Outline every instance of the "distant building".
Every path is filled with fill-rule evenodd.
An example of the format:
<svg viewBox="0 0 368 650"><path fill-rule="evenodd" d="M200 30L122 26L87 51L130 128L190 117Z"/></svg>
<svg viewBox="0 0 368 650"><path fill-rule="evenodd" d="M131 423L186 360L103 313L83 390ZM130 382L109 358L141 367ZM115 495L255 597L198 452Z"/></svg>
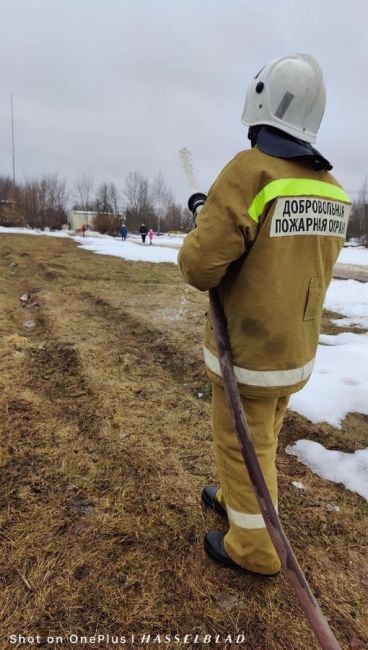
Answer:
<svg viewBox="0 0 368 650"><path fill-rule="evenodd" d="M86 225L88 230L93 230L93 221L96 216L101 214L101 212L92 211L74 210L70 210L68 213L68 226L70 230L80 230L83 225ZM109 216L118 218L120 222L125 221L126 216L125 213L116 213L113 215L109 213L102 213Z"/></svg>
<svg viewBox="0 0 368 650"><path fill-rule="evenodd" d="M99 213L91 211L73 210L68 211L68 223L69 229L74 230L79 230L84 223L87 226L92 229L94 217Z"/></svg>

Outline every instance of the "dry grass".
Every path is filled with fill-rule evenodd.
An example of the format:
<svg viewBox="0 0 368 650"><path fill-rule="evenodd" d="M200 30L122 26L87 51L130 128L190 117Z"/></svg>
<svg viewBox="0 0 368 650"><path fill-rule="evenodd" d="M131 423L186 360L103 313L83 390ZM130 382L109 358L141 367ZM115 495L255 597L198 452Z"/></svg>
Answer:
<svg viewBox="0 0 368 650"><path fill-rule="evenodd" d="M138 635L145 633L215 633L223 635L244 631L247 650L309 650L317 647L284 576L267 581L219 568L206 559L202 549L203 534L207 529L224 526L214 514L202 511L199 500L202 485L216 480L211 443L209 403L210 390L201 359L202 326L207 297L184 286L175 266L125 262L77 250L72 241L1 234L0 343L0 410L1 452L0 534L3 550L1 561L1 650L10 648L9 634L55 635L107 633L126 635ZM282 433L279 457L281 518L308 579L343 648L368 648L368 613L367 504L358 496L319 478L284 452L285 445L305 436L350 451L368 444L368 419L351 413L340 432L326 425L313 426L296 414L288 413ZM291 485L292 480L302 480L308 488L302 492ZM328 511L327 504L338 503L340 512ZM25 305L18 298L27 291L31 297ZM64 642L62 648L87 647Z"/></svg>

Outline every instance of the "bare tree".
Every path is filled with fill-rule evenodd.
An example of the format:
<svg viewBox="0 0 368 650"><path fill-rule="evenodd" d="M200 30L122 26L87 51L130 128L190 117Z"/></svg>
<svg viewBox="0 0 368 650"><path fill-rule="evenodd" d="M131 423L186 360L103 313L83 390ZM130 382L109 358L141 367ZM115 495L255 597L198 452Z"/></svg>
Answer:
<svg viewBox="0 0 368 650"><path fill-rule="evenodd" d="M19 189L17 185L14 185L12 180L8 177L0 177L0 225L5 226L16 226L22 224L21 214L19 214L18 205L18 199Z"/></svg>
<svg viewBox="0 0 368 650"><path fill-rule="evenodd" d="M8 200L9 197L12 192L13 186L13 181L9 178L11 177L5 177L1 176L0 179L0 202L4 202Z"/></svg>
<svg viewBox="0 0 368 650"><path fill-rule="evenodd" d="M186 207L182 210L181 228L185 233L189 232L194 228L195 224L193 215L191 211Z"/></svg>
<svg viewBox="0 0 368 650"><path fill-rule="evenodd" d="M166 231L180 231L182 228L183 211L180 205L173 203L171 203L166 211L164 218L164 227Z"/></svg>
<svg viewBox="0 0 368 650"><path fill-rule="evenodd" d="M96 206L96 211L102 214L107 214L120 215L118 191L114 183L109 183L103 182L99 187L96 194L96 198L95 202Z"/></svg>
<svg viewBox="0 0 368 650"><path fill-rule="evenodd" d="M66 184L64 179L59 179L58 174L55 174L44 177L44 183L46 203L46 209L45 207L47 225L52 228L56 229L60 229L67 219L66 214L66 205L67 199Z"/></svg>
<svg viewBox="0 0 368 650"><path fill-rule="evenodd" d="M368 181L367 177L364 181L357 200L353 204L352 213L349 221L347 233L347 239L354 238L359 239L360 243L368 247Z"/></svg>
<svg viewBox="0 0 368 650"><path fill-rule="evenodd" d="M21 189L19 185L13 183L13 181L8 177L0 177L0 225L12 227L23 225L23 216L20 203L20 197Z"/></svg>
<svg viewBox="0 0 368 650"><path fill-rule="evenodd" d="M55 173L54 175L43 176L40 180L36 179L26 181L19 191L19 202L25 222L32 227L41 228L49 227L53 229L58 229L67 221L66 208L66 204L67 198L65 180L60 180Z"/></svg>
<svg viewBox="0 0 368 650"><path fill-rule="evenodd" d="M126 178L123 193L126 204L126 215L128 228L136 231L141 223L147 223L154 218L154 210L150 200L149 183L148 179L138 172L130 172Z"/></svg>
<svg viewBox="0 0 368 650"><path fill-rule="evenodd" d="M120 206L119 193L114 183L109 183L108 190L109 199L113 214L115 215L119 215L122 211Z"/></svg>
<svg viewBox="0 0 368 650"><path fill-rule="evenodd" d="M151 193L151 200L154 208L157 221L157 231L158 235L160 234L161 222L165 216L168 210L169 206L173 204L174 202L173 196L171 192L167 187L161 172L159 172L156 176L153 182Z"/></svg>
<svg viewBox="0 0 368 650"><path fill-rule="evenodd" d="M76 208L82 210L85 214L85 222L88 226L88 212L92 211L94 210L93 197L94 180L92 176L88 173L83 173L77 180L75 184L75 188Z"/></svg>
<svg viewBox="0 0 368 650"><path fill-rule="evenodd" d="M363 244L368 244L368 179L365 178L360 192L358 204L358 213L359 231L359 235L361 239Z"/></svg>

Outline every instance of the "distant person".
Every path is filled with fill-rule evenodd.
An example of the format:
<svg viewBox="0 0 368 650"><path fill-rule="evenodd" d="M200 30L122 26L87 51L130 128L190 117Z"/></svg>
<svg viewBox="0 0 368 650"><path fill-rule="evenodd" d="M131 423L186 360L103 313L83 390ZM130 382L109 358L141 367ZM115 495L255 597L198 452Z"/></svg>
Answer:
<svg viewBox="0 0 368 650"><path fill-rule="evenodd" d="M150 245L152 245L152 241L154 236L154 232L152 228L148 231L148 236Z"/></svg>
<svg viewBox="0 0 368 650"><path fill-rule="evenodd" d="M85 235L86 229L87 231L87 227L84 223L81 227L82 234L83 238Z"/></svg>
<svg viewBox="0 0 368 650"><path fill-rule="evenodd" d="M122 224L120 228L120 229L119 233L122 239L122 241L125 241L127 237L128 232L127 228L125 224Z"/></svg>
<svg viewBox="0 0 368 650"><path fill-rule="evenodd" d="M148 233L148 230L145 224L142 224L139 231L141 235L143 245L144 243L145 245L145 240Z"/></svg>

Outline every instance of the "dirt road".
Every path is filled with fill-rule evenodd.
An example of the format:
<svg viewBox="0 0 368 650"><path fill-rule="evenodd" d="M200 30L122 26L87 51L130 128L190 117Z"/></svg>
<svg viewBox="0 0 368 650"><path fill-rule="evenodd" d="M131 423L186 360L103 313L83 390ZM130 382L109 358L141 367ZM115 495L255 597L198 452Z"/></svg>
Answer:
<svg viewBox="0 0 368 650"><path fill-rule="evenodd" d="M1 438L0 509L1 569L1 649L10 648L9 635L21 633L62 636L63 648L90 647L68 641L69 635L117 634L127 638L126 647L148 647L139 641L141 634L219 634L220 642L206 647L236 647L222 641L228 635L244 632L244 648L251 650L307 650L317 647L284 576L263 580L216 567L205 557L202 548L203 533L212 528L225 528L221 519L201 509L199 497L203 484L216 482L210 431L210 387L203 368L201 348L206 296L185 286L175 265L134 263L80 251L72 241L42 237L0 235L0 331L1 369L0 424ZM368 418L350 414L341 431L324 425L312 426L297 414L289 413L281 435L279 456L280 482L280 515L305 572L343 648L364 648L368 633L367 503L355 494L319 478L284 452L285 445L305 436L348 452L368 445ZM295 489L291 481L303 481L306 490ZM325 332L330 330L328 313L324 321ZM181 647L202 647L194 642ZM105 641L98 648L113 647Z"/></svg>

